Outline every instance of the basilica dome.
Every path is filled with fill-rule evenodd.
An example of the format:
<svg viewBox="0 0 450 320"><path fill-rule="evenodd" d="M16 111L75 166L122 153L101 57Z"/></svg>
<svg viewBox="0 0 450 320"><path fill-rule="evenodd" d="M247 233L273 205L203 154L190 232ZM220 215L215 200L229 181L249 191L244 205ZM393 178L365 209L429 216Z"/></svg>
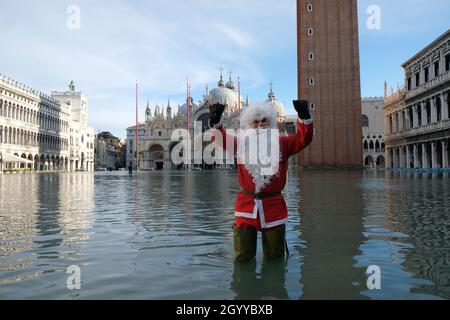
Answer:
<svg viewBox="0 0 450 320"><path fill-rule="evenodd" d="M220 81L218 83L218 87L210 91L208 97L208 101L210 105L218 103L225 105L228 113L236 112L239 106L238 103L239 99L238 97L238 93L234 91L235 87L234 83L232 81L230 77L229 82L225 85L221 75ZM243 100L241 95L241 109L243 105Z"/></svg>
<svg viewBox="0 0 450 320"><path fill-rule="evenodd" d="M189 97L190 101L190 115L192 116L199 107L197 104L195 104L192 97ZM182 116L187 116L187 101L186 103L182 105L179 109L179 114Z"/></svg>
<svg viewBox="0 0 450 320"><path fill-rule="evenodd" d="M278 121L284 121L286 117L285 114L285 110L284 106L281 102L276 99L275 94L272 89L272 86L268 94L268 98L267 102L271 103L277 114Z"/></svg>

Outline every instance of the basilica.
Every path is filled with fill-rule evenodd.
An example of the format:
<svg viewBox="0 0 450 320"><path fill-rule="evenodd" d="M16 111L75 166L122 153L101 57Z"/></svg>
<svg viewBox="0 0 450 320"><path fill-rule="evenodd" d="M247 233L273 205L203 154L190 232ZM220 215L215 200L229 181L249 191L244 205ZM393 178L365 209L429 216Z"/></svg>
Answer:
<svg viewBox="0 0 450 320"><path fill-rule="evenodd" d="M186 99L186 103L181 106L174 112L169 100L165 109L156 105L153 113L148 103L145 112L145 123L140 123L138 127L138 144L136 149L136 126L127 127L127 148L126 157L127 167L132 167L133 169L146 170L177 169L181 167L174 164L171 159L171 152L173 148L179 142L171 141L173 131L177 129L187 129L188 125L188 113L189 115L189 125L191 136L194 136L194 123L197 122L201 123L203 133L209 128L208 124L209 118L209 107L212 101L219 101L226 106L223 118L223 122L226 128L238 130L239 126L239 116L241 111L250 106L248 97L244 100L241 96L230 76L229 80L226 84L221 74L217 87L210 91L207 85L202 99L196 104L191 96ZM277 112L277 118L281 131L285 133L284 126L286 118L283 104L277 100L271 86L267 99L273 106ZM205 165L195 165L194 168L205 168ZM206 142L204 146L209 145Z"/></svg>

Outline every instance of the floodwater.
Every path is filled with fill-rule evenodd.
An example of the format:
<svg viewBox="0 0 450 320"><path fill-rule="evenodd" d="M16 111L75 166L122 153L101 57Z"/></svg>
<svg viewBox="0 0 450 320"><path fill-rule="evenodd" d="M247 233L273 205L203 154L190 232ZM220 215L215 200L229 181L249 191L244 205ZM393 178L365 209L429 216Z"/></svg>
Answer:
<svg viewBox="0 0 450 320"><path fill-rule="evenodd" d="M238 264L234 262L232 228L234 200L238 189L235 171L168 171L139 173L131 176L124 172L11 174L0 176L0 299L450 299L450 180L447 173L323 172L290 171L285 194L290 214L286 233L291 256L285 261L265 261L262 256L261 239L259 235L256 261ZM81 278L80 289L70 290L77 275ZM369 266L378 266L380 273L370 274L366 272ZM372 284L379 283L379 289L367 285L368 278Z"/></svg>

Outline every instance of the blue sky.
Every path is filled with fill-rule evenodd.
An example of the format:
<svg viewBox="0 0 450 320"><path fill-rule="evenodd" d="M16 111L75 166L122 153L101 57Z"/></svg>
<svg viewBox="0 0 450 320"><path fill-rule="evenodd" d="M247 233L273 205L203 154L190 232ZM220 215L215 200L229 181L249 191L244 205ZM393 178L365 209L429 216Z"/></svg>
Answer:
<svg viewBox="0 0 450 320"><path fill-rule="evenodd" d="M295 0L238 0L223 1L197 0L182 1L168 0L136 0L132 1L106 0L37 1L31 0L4 1L0 6L0 26L3 47L0 51L0 72L43 92L66 89L72 79L78 89L89 95L89 124L97 131L107 130L120 137L125 137L125 128L134 122L134 88L136 79L140 81L141 119L147 99L151 105L166 105L169 98L173 105L182 104L185 97L185 80L188 75L191 80L192 94L197 102L201 98L207 82L212 89L217 84L220 66L224 66L226 78L230 69L235 77L240 74L242 95L249 95L251 102L266 99L271 79L278 99L284 103L288 114L295 114L290 101L297 95L296 29ZM359 0L361 79L362 96L382 96L384 80L392 87L404 81L401 64L449 28L450 7L447 0L375 0L371 1ZM369 15L365 12L371 4L381 8L381 30L370 30L365 26ZM81 13L80 30L67 29L67 7L77 4Z"/></svg>

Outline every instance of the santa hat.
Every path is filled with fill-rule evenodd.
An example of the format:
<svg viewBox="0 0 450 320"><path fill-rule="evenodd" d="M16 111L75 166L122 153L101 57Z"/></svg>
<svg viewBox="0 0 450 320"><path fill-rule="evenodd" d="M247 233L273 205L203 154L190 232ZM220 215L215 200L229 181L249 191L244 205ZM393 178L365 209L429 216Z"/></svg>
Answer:
<svg viewBox="0 0 450 320"><path fill-rule="evenodd" d="M240 117L240 129L245 130L251 128L251 124L256 120L261 120L266 117L268 126L269 129L273 129L277 128L277 120L276 118L277 114L275 110L270 102L259 102L251 105L245 109L242 113Z"/></svg>

